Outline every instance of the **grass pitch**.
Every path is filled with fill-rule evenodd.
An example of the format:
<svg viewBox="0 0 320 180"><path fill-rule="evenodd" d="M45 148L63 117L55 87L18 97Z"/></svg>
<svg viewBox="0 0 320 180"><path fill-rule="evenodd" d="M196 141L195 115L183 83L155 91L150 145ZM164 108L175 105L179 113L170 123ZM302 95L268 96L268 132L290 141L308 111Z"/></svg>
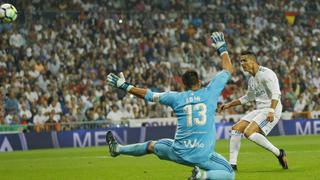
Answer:
<svg viewBox="0 0 320 180"><path fill-rule="evenodd" d="M111 158L107 153L107 146L102 147L67 149L41 150L35 150L5 153L0 153L0 180L6 180L25 179L58 180L72 179L115 180L174 180L187 179L191 174L192 168L166 161L160 160L155 155L149 155L141 157L119 156L115 158ZM238 161L238 173L236 173L236 179L243 180L261 180L268 179L278 180L293 179L302 180L302 179L311 180L320 179L320 136L288 136L284 137L269 137L272 143L277 146L285 149L287 153L289 161L289 170L282 170L276 158L270 153L247 140L243 139ZM229 142L226 140L221 140L217 142L216 150L224 156L228 158L228 146Z"/></svg>

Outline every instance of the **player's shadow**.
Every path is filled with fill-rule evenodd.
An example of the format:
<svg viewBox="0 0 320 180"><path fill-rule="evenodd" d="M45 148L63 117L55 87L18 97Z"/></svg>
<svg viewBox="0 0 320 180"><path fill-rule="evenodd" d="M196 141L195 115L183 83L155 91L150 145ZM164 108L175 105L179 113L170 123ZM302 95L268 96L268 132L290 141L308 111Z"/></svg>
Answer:
<svg viewBox="0 0 320 180"><path fill-rule="evenodd" d="M287 169L289 170L277 169L270 169L264 170L260 169L262 170L241 170L241 173L255 173L270 172L284 172L291 171L289 172L295 171L297 170Z"/></svg>

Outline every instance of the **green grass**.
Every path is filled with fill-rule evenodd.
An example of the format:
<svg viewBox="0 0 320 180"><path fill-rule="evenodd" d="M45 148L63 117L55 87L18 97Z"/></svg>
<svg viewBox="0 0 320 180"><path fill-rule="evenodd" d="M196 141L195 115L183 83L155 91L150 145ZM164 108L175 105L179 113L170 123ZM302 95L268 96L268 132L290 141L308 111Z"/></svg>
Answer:
<svg viewBox="0 0 320 180"><path fill-rule="evenodd" d="M175 180L186 179L191 173L192 168L166 161L160 160L155 155L149 155L142 157L121 156L114 158L107 156L106 147L95 147L91 148L62 149L46 150L35 150L5 153L0 153L0 180L27 179L60 179L87 179L130 180L164 180ZM253 179L258 180L268 179L281 180L288 179L292 180L296 179L300 180L305 179L309 180L314 179L320 179L320 136L288 136L286 137L270 137L270 139L275 145L286 149L289 160L289 170L282 170L279 165L276 158L270 153L247 140L242 140L241 150L239 155L238 166L239 171L236 175L236 179L245 180ZM217 142L217 152L221 153L223 156L228 157L228 141L222 140Z"/></svg>

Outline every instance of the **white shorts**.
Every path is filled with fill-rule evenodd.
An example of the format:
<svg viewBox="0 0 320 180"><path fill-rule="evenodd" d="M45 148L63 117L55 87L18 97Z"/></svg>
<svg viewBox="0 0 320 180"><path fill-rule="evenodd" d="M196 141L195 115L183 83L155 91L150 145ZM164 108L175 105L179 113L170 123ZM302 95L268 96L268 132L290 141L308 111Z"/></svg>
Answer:
<svg viewBox="0 0 320 180"><path fill-rule="evenodd" d="M282 108L277 108L274 114L274 120L271 122L267 121L267 116L269 112L269 109L268 108L262 109L255 110L249 113L240 119L250 122L256 122L264 134L265 135L269 134L270 132L273 128L278 122L281 116L281 112Z"/></svg>

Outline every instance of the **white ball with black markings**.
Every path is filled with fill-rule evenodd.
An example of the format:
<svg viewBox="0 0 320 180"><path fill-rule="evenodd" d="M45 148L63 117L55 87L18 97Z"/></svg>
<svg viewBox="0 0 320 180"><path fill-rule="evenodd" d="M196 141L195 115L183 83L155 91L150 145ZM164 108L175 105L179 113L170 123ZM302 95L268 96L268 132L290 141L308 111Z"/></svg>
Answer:
<svg viewBox="0 0 320 180"><path fill-rule="evenodd" d="M3 22L7 23L11 23L16 20L18 13L15 7L11 4L5 3L7 4L2 4L0 7L0 18Z"/></svg>

